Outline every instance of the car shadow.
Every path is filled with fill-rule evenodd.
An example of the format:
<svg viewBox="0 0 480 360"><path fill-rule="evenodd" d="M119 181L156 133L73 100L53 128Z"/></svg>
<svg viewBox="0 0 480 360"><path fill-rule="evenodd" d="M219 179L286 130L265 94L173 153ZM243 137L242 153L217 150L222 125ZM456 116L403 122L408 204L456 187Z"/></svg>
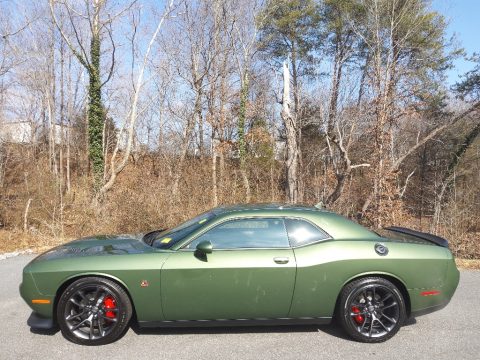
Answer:
<svg viewBox="0 0 480 360"><path fill-rule="evenodd" d="M332 320L332 323L327 325L289 325L267 326L251 326L213 327L173 327L151 328L141 327L134 321L130 327L137 335L163 335L167 336L176 335L197 335L206 334L210 335L221 334L245 334L252 333L256 334L263 333L280 333L321 332L331 336L345 340L351 341L338 322ZM416 318L410 318L405 321L404 326L410 326L416 323Z"/></svg>
<svg viewBox="0 0 480 360"><path fill-rule="evenodd" d="M340 325L335 321L328 325L289 325L267 326L243 326L221 327L203 327L155 328L150 328L140 327L135 320L130 324L130 328L138 335L164 335L168 336L173 335L210 334L208 335L222 334L275 333L282 333L321 332L331 336L345 340L351 340L346 334ZM50 329L36 329L30 328L30 332L37 335L48 336L53 336L61 330L57 327ZM417 323L416 318L409 318L404 322L403 327L410 326ZM124 336L128 329L121 334L120 338Z"/></svg>
<svg viewBox="0 0 480 360"><path fill-rule="evenodd" d="M195 334L199 335L204 334L212 335L219 334L246 334L251 333L255 334L264 333L297 333L306 332L310 333L315 332L322 332L332 336L344 339L348 339L341 328L335 323L328 325L289 325L267 326L246 326L218 327L192 327L166 328L150 328L140 327L137 323L131 324L131 329L138 335L163 335L167 336L176 335L188 335Z"/></svg>
<svg viewBox="0 0 480 360"><path fill-rule="evenodd" d="M57 327L55 327L51 329L38 329L30 328L30 332L37 335L52 336L59 332L61 330Z"/></svg>
<svg viewBox="0 0 480 360"><path fill-rule="evenodd" d="M409 326L416 324L417 322L416 318L412 317L413 318L408 318L402 326L402 327Z"/></svg>

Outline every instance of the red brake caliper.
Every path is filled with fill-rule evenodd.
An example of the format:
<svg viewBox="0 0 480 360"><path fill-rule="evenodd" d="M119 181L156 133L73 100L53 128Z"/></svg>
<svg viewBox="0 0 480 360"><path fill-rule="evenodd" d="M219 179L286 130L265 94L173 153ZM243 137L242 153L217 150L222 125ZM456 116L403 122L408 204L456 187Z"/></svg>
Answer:
<svg viewBox="0 0 480 360"><path fill-rule="evenodd" d="M364 321L364 317L358 313L362 312L360 310L357 306L352 306L352 312L356 314L358 314L353 316L356 323L360 325L363 324Z"/></svg>
<svg viewBox="0 0 480 360"><path fill-rule="evenodd" d="M106 296L103 302L103 303L106 310L105 312L105 316L108 318L110 318L114 319L116 316L115 317L115 312L111 310L116 308L116 303L114 298L110 296Z"/></svg>

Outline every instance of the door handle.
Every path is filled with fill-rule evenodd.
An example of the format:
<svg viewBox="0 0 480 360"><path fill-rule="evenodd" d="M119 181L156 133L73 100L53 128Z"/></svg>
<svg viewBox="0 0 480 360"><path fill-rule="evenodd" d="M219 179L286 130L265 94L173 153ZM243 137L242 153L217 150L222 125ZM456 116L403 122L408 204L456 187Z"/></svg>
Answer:
<svg viewBox="0 0 480 360"><path fill-rule="evenodd" d="M274 257L273 259L275 263L280 264L287 264L289 262L289 258L287 257Z"/></svg>

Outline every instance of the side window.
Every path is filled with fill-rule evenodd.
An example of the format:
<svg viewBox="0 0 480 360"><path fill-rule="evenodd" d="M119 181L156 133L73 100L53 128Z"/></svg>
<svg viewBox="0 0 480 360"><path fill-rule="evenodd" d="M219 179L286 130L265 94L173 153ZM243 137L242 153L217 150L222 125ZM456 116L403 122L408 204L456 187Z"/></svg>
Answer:
<svg viewBox="0 0 480 360"><path fill-rule="evenodd" d="M228 221L209 230L190 243L186 248L194 249L200 242L209 240L212 244L214 249L256 248L289 248L289 243L283 219L275 218L257 218L253 219L241 219Z"/></svg>
<svg viewBox="0 0 480 360"><path fill-rule="evenodd" d="M323 240L330 238L328 234L312 224L306 221L298 219L285 219L285 223L290 241L290 242L293 247L300 246Z"/></svg>

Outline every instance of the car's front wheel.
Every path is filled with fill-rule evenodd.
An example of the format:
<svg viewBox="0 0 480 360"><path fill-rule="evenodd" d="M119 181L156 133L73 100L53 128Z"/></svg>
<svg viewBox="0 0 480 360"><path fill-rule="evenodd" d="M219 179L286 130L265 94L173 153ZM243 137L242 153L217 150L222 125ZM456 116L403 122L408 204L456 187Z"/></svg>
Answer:
<svg viewBox="0 0 480 360"><path fill-rule="evenodd" d="M405 302L401 293L397 287L392 283L384 278L372 277L368 277L351 282L344 287L340 296L339 311L339 320L346 332L354 339L358 341L371 343L380 342L387 340L396 334L402 325L406 317L406 311Z"/></svg>
<svg viewBox="0 0 480 360"><path fill-rule="evenodd" d="M99 277L86 277L75 281L66 288L59 299L57 307L57 320L63 335L69 340L75 343L85 345L101 345L110 343L118 339L126 330L132 314L132 306L128 295L123 288L113 281Z"/></svg>

